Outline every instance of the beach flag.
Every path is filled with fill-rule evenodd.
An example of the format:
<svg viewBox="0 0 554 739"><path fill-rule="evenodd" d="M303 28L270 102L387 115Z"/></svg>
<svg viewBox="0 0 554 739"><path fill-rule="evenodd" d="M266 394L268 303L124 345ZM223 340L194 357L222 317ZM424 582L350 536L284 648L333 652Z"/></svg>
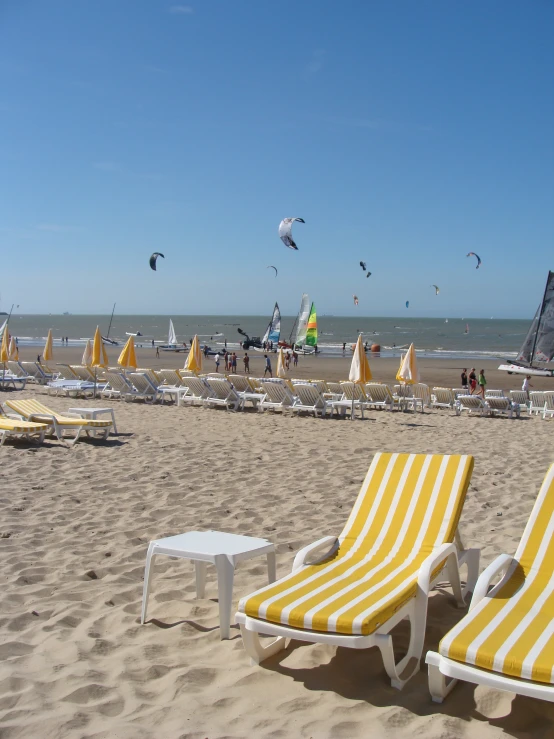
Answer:
<svg viewBox="0 0 554 739"><path fill-rule="evenodd" d="M50 328L49 330L45 345L42 355L44 362L53 361L53 342L52 331Z"/></svg>
<svg viewBox="0 0 554 739"><path fill-rule="evenodd" d="M137 366L137 361L135 352L134 337L130 335L117 361L120 366L125 369L131 369L136 370Z"/></svg>
<svg viewBox="0 0 554 739"><path fill-rule="evenodd" d="M15 341L15 337L12 336L9 343L8 357L10 361L18 361L19 359L18 349L17 345Z"/></svg>
<svg viewBox="0 0 554 739"><path fill-rule="evenodd" d="M108 360L106 352L98 326L97 326L94 337L92 349L92 359L91 366L98 367L106 367L108 364Z"/></svg>
<svg viewBox="0 0 554 739"><path fill-rule="evenodd" d="M6 325L3 332L1 345L0 346L0 362L5 363L9 361L9 334L7 325Z"/></svg>
<svg viewBox="0 0 554 739"><path fill-rule="evenodd" d="M417 366L416 354L413 342L402 360L398 371L396 377L397 380L405 384L414 384L419 382L419 374Z"/></svg>
<svg viewBox="0 0 554 739"><path fill-rule="evenodd" d="M280 347L278 355L277 369L276 371L277 377L282 378L286 378L287 374L285 364L284 352L282 347Z"/></svg>
<svg viewBox="0 0 554 739"><path fill-rule="evenodd" d="M349 381L359 384L364 384L368 382L372 379L372 375L370 367L363 345L362 334L359 334L353 357L349 374Z"/></svg>
<svg viewBox="0 0 554 739"><path fill-rule="evenodd" d="M187 358L184 367L185 370L191 371L197 374L202 371L202 354L197 334L195 335Z"/></svg>
<svg viewBox="0 0 554 739"><path fill-rule="evenodd" d="M84 352L82 358L82 365L87 366L87 367L92 365L92 346L89 338L86 344Z"/></svg>

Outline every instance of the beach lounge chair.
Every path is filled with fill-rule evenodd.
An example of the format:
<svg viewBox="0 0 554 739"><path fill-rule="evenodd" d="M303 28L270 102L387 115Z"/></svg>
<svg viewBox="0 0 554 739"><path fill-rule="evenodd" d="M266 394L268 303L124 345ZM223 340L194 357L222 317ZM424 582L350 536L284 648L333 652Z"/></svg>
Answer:
<svg viewBox="0 0 554 739"><path fill-rule="evenodd" d="M64 364L57 364L58 380L77 380L82 379L73 370L70 365Z"/></svg>
<svg viewBox="0 0 554 739"><path fill-rule="evenodd" d="M228 378L243 401L243 404L250 402L254 408L257 408L259 404L265 397L265 393L257 391L255 386L247 376L243 375L230 374Z"/></svg>
<svg viewBox="0 0 554 739"><path fill-rule="evenodd" d="M173 369L160 369L156 373L160 379L161 383L160 387L178 387L182 386L183 382L182 378L178 371Z"/></svg>
<svg viewBox="0 0 554 739"><path fill-rule="evenodd" d="M223 406L228 410L237 411L243 408L244 402L235 389L229 380L220 376L221 377L210 377L207 383L209 391L205 403L208 406Z"/></svg>
<svg viewBox="0 0 554 739"><path fill-rule="evenodd" d="M151 369L147 368L137 368L135 372L145 375L154 386L157 387L163 382L157 372Z"/></svg>
<svg viewBox="0 0 554 739"><path fill-rule="evenodd" d="M344 397L344 392L341 386L340 382L331 381L327 381L327 392L323 394L327 397L328 395L330 399L339 400Z"/></svg>
<svg viewBox="0 0 554 739"><path fill-rule="evenodd" d="M304 411L304 412L313 413L315 417L320 416L325 418L328 410L331 416L334 408L341 409L342 415L346 414L347 406L351 406L350 401L344 401L344 405L341 408L342 401L338 401L326 400L321 391L316 384L301 382L293 382L294 393L298 399L292 407L292 413Z"/></svg>
<svg viewBox="0 0 554 739"><path fill-rule="evenodd" d="M260 410L279 410L283 411L291 409L296 401L296 398L288 385L284 381L264 380L260 380L261 386L265 394L265 398L259 405Z"/></svg>
<svg viewBox="0 0 554 739"><path fill-rule="evenodd" d="M70 369L74 372L78 379L80 379L83 381L94 382L98 379L99 373L97 369L96 379L93 370L85 365L70 365Z"/></svg>
<svg viewBox="0 0 554 739"><path fill-rule="evenodd" d="M431 403L431 397L429 389L427 385L419 383L409 386L400 386L405 390L410 387L410 391L402 397L402 401L404 408L415 411L419 410L423 413L425 407L429 407Z"/></svg>
<svg viewBox="0 0 554 739"><path fill-rule="evenodd" d="M550 418L554 417L554 391L545 391L544 394L545 403L543 413L543 419Z"/></svg>
<svg viewBox="0 0 554 739"><path fill-rule="evenodd" d="M133 387L133 391L124 395L124 400L143 400L148 403L154 403L158 398L158 384L154 384L147 375L141 372L134 373L128 373L127 378L131 383Z"/></svg>
<svg viewBox="0 0 554 739"><path fill-rule="evenodd" d="M18 361L11 360L7 362L7 367L11 375L15 376L19 378L28 380L29 376L28 374Z"/></svg>
<svg viewBox="0 0 554 739"><path fill-rule="evenodd" d="M34 382L41 385L46 385L48 381L55 379L52 373L48 373L36 362L20 362L21 367L26 371L29 376L29 379Z"/></svg>
<svg viewBox="0 0 554 739"><path fill-rule="evenodd" d="M486 416L490 415L490 409L486 402L479 396L463 395L457 397L455 405L455 412L458 417L463 410L467 410L469 415L478 414L481 416Z"/></svg>
<svg viewBox="0 0 554 739"><path fill-rule="evenodd" d="M434 701L441 702L451 690L458 679L548 701L554 702L554 653L552 646L554 632L552 563L554 516L554 466L552 464L545 478L514 557L503 553L485 569L479 578L471 601L469 613L442 638L437 652L429 651L425 659L429 666L429 687ZM502 572L502 578L490 589L492 584Z"/></svg>
<svg viewBox="0 0 554 739"><path fill-rule="evenodd" d="M206 382L201 378L195 376L183 377L183 386L179 390L177 398L177 405L179 406L183 403L194 405L196 403L203 405L210 392Z"/></svg>
<svg viewBox="0 0 554 739"><path fill-rule="evenodd" d="M75 398L80 397L94 396L95 387L94 383L89 382L76 379L70 380L59 379L48 382L46 388L48 395L62 395ZM105 383L95 385L98 393L105 387Z"/></svg>
<svg viewBox="0 0 554 739"><path fill-rule="evenodd" d="M444 408L455 409L456 395L452 389L443 387L434 387L432 390L431 408Z"/></svg>
<svg viewBox="0 0 554 739"><path fill-rule="evenodd" d="M7 370L3 369L2 363L0 366L0 387L12 387L15 389L23 390L29 378L25 376L22 377Z"/></svg>
<svg viewBox="0 0 554 739"><path fill-rule="evenodd" d="M364 409L370 409L371 402L367 395L363 385L349 381L341 381L340 385L343 391L343 398L356 408L360 410L362 420L364 417Z"/></svg>
<svg viewBox="0 0 554 739"><path fill-rule="evenodd" d="M490 397L497 397L501 398L506 396L504 396L504 391L501 389L486 389L485 392L485 399L489 398Z"/></svg>
<svg viewBox="0 0 554 739"><path fill-rule="evenodd" d="M117 398L125 398L126 395L132 395L134 391L133 385L131 383L121 372L116 372L106 371L103 376L103 382L107 383L103 388L100 393L102 397Z"/></svg>
<svg viewBox="0 0 554 739"><path fill-rule="evenodd" d="M53 425L48 423L39 423L9 418L0 415L0 446L4 445L5 441L9 439L22 439L42 443L46 432L52 433L53 429Z"/></svg>
<svg viewBox="0 0 554 739"><path fill-rule="evenodd" d="M510 398L493 396L486 398L485 402L489 409L491 415L505 415L511 418L515 415L518 419L520 416L519 405L512 402Z"/></svg>
<svg viewBox="0 0 554 739"><path fill-rule="evenodd" d="M475 550L462 551L455 543L456 531L473 467L473 457L467 456L380 453L375 455L343 532L339 537L328 536L303 549L296 555L291 574L241 599L236 617L241 629L245 650L256 664L284 648L288 639L362 649L377 646L382 654L385 668L395 687L400 689L419 669L425 634L428 598L431 588L445 575L450 581L459 606L463 605L465 592L472 589L478 574L479 551ZM390 632L404 618L410 619L410 642L407 654L396 664ZM467 586L462 590L459 576L461 562L468 566ZM260 634L277 636L274 642L263 646L259 639Z"/></svg>
<svg viewBox="0 0 554 739"><path fill-rule="evenodd" d="M545 393L541 391L534 391L529 393L529 415L538 414L544 414L544 411L546 402L545 397Z"/></svg>
<svg viewBox="0 0 554 739"><path fill-rule="evenodd" d="M395 408L399 408L400 406L398 400L394 398L389 388L386 384L376 383L367 383L365 386L366 393L368 397L369 405L372 408L384 408L391 411Z"/></svg>
<svg viewBox="0 0 554 739"><path fill-rule="evenodd" d="M526 391L520 390L511 390L509 394L513 404L517 404L519 407L520 413L523 412L528 411L529 401L528 395Z"/></svg>
<svg viewBox="0 0 554 739"><path fill-rule="evenodd" d="M82 433L102 440L107 438L113 425L112 420L97 420L86 419L76 414L60 414L52 410L35 399L27 399L18 401L7 400L4 405L27 421L34 421L46 423L52 425L56 436L59 440L69 445L75 444ZM74 437L68 439L63 436L66 431L75 433Z"/></svg>

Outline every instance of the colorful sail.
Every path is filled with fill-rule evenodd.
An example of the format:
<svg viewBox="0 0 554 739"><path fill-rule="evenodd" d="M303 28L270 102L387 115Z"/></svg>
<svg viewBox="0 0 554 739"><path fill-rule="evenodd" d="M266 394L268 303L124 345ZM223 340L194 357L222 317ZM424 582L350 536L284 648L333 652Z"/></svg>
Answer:
<svg viewBox="0 0 554 739"><path fill-rule="evenodd" d="M303 294L302 296L300 309L298 314L296 335L293 343L299 345L304 345L306 342L307 328L308 320L310 313L310 303L308 294Z"/></svg>
<svg viewBox="0 0 554 739"><path fill-rule="evenodd" d="M317 346L318 341L317 330L317 321L315 305L316 304L312 303L308 320L307 325L306 341L305 343L309 346Z"/></svg>
<svg viewBox="0 0 554 739"><path fill-rule="evenodd" d="M168 345L176 345L177 343L176 333L175 332L172 320L170 318L169 323Z"/></svg>
<svg viewBox="0 0 554 739"><path fill-rule="evenodd" d="M262 339L262 342L272 342L275 344L279 343L280 336L281 316L279 307L276 301L272 317L269 323L265 333Z"/></svg>

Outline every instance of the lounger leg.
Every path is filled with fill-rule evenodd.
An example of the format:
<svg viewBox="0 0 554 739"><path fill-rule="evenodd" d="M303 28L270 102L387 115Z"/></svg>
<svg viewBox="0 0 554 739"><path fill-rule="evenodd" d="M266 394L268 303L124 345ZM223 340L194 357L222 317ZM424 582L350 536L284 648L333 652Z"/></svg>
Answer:
<svg viewBox="0 0 554 739"><path fill-rule="evenodd" d="M7 432L3 430L0 430L0 446L3 446L7 437Z"/></svg>
<svg viewBox="0 0 554 739"><path fill-rule="evenodd" d="M144 577L143 594L141 617L141 624L144 624L146 617L147 609L147 605L149 594L152 571L151 565L154 552L154 543L150 542L147 553L145 571Z"/></svg>
<svg viewBox="0 0 554 739"><path fill-rule="evenodd" d="M467 572L466 585L463 591L464 600L469 592L473 593L477 581L479 576L480 550L478 549L470 549L463 551L462 560L467 565Z"/></svg>
<svg viewBox="0 0 554 739"><path fill-rule="evenodd" d="M195 560L196 591L197 598L202 600L205 596L206 572L207 564L205 561Z"/></svg>
<svg viewBox="0 0 554 739"><path fill-rule="evenodd" d="M276 557L275 552L268 552L267 555L268 579L268 584L275 582L276 578Z"/></svg>
<svg viewBox="0 0 554 739"><path fill-rule="evenodd" d="M440 671L439 667L433 664L429 664L428 672L429 688L433 702L442 703L444 699L451 691L457 683L457 679L451 679L447 681L447 679Z"/></svg>
<svg viewBox="0 0 554 739"><path fill-rule="evenodd" d="M409 646L406 654L397 664L395 661L392 637L388 634L381 634L375 635L376 643L381 652L384 666L387 673L391 680L392 687L401 690L411 677L420 670L420 664L423 647L423 640L425 624L423 622L423 630L419 630L418 618L413 620L409 617L411 630Z"/></svg>
<svg viewBox="0 0 554 739"><path fill-rule="evenodd" d="M250 630L246 626L241 624L240 628L244 647L250 658L252 664L258 665L264 660L286 648L286 637L278 637L272 642L266 646L262 645L258 633Z"/></svg>
<svg viewBox="0 0 554 739"><path fill-rule="evenodd" d="M218 593L220 626L220 635L222 640L230 638L230 630L234 574L234 565L226 555L216 555L215 562L218 578Z"/></svg>
<svg viewBox="0 0 554 739"><path fill-rule="evenodd" d="M454 557L450 556L447 561L447 570L448 576L457 605L460 609L465 606L464 595L461 585L458 561ZM469 562L468 567L469 569Z"/></svg>

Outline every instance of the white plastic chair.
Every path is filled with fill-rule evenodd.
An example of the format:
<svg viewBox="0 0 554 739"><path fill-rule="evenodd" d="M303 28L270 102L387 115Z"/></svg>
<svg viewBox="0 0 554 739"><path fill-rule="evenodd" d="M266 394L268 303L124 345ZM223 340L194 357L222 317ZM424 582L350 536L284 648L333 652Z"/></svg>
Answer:
<svg viewBox="0 0 554 739"><path fill-rule="evenodd" d="M546 401L545 397L545 393L541 391L534 391L529 394L529 415L538 414L544 414L545 407Z"/></svg>
<svg viewBox="0 0 554 739"><path fill-rule="evenodd" d="M464 409L467 411L469 415L476 414L482 416L486 416L490 415L490 409L486 402L479 396L471 395L467 396L463 395L456 398L455 412L458 417Z"/></svg>
<svg viewBox="0 0 554 739"><path fill-rule="evenodd" d="M455 409L456 397L455 393L452 389L444 387L434 387L432 390L431 408L442 408Z"/></svg>

